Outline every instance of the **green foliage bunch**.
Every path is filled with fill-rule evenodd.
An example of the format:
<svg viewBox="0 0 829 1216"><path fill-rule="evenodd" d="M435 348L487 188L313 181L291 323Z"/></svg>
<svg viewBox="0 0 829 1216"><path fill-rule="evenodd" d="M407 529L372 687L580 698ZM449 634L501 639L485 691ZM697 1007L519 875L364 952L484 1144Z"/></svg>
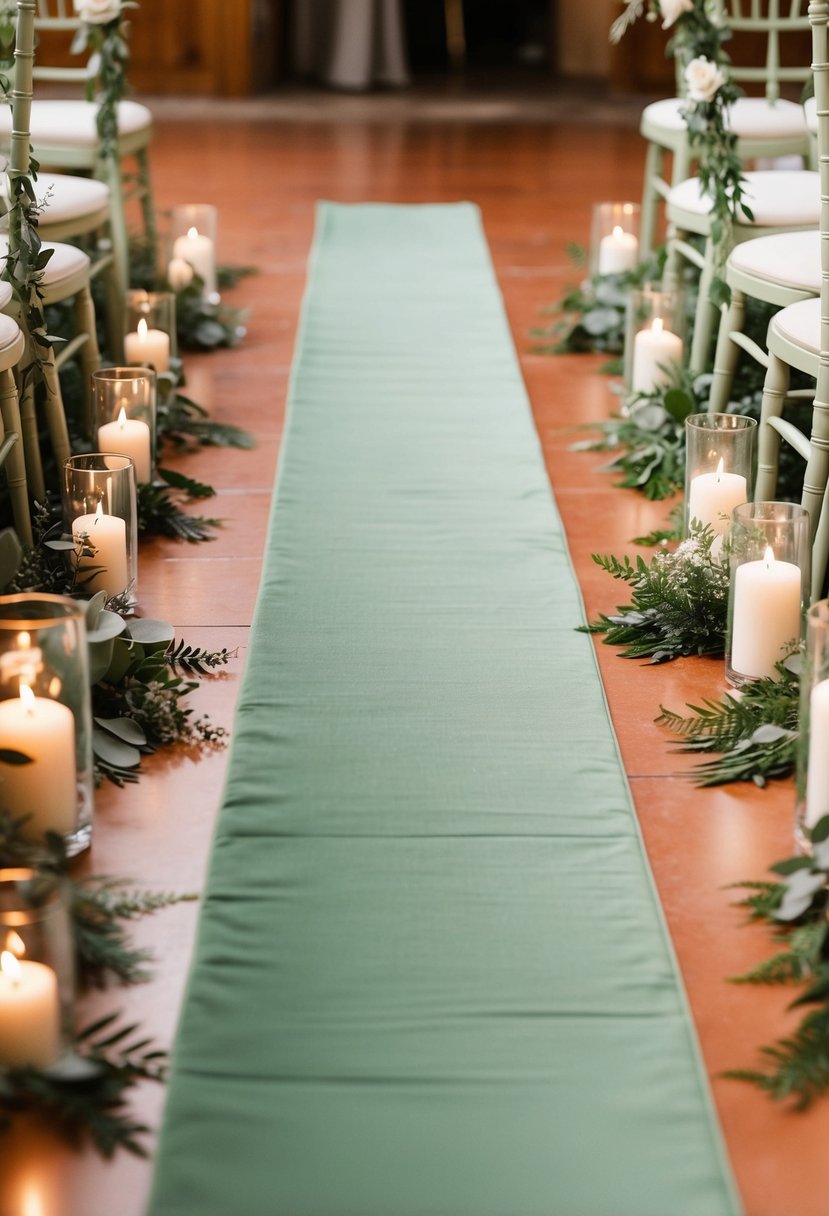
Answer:
<svg viewBox="0 0 829 1216"><path fill-rule="evenodd" d="M125 11L139 7L133 0L109 0L105 3L82 1L77 5L82 22L72 42L71 54L89 54L88 64L87 99L97 101L96 125L103 159L118 156L118 106L129 90L127 78L130 56L126 35Z"/></svg>

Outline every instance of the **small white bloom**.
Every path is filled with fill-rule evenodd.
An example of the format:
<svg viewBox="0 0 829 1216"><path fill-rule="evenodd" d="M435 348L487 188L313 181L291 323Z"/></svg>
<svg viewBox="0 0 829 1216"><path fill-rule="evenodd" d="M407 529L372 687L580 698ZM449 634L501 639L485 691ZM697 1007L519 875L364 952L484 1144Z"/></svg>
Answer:
<svg viewBox="0 0 829 1216"><path fill-rule="evenodd" d="M189 285L193 278L193 269L187 261L181 258L172 258L168 264L167 277L168 282L173 291L179 291L184 289Z"/></svg>
<svg viewBox="0 0 829 1216"><path fill-rule="evenodd" d="M725 82L725 76L719 67L703 55L690 61L685 69L684 76L689 100L695 103L710 102L718 90Z"/></svg>
<svg viewBox="0 0 829 1216"><path fill-rule="evenodd" d="M660 13L663 19L662 28L667 30L683 13L692 11L694 7L694 0L659 0L659 5Z"/></svg>
<svg viewBox="0 0 829 1216"><path fill-rule="evenodd" d="M84 22L92 24L106 24L118 18L121 11L121 0L74 0L74 7L77 14Z"/></svg>

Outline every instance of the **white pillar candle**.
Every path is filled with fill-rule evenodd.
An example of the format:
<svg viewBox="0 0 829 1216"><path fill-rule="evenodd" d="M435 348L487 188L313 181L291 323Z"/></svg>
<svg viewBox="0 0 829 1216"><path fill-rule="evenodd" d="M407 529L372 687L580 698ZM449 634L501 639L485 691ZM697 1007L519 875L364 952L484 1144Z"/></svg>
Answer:
<svg viewBox="0 0 829 1216"><path fill-rule="evenodd" d="M0 1063L11 1068L47 1068L57 1061L60 1050L60 1007L57 980L54 970L46 965L34 961L17 959L9 950L0 952Z"/></svg>
<svg viewBox="0 0 829 1216"><path fill-rule="evenodd" d="M709 526L716 535L723 536L729 526L732 508L747 501L747 479L739 474L724 472L722 458L715 472L698 474L691 478L689 490L689 520L695 520L704 526Z"/></svg>
<svg viewBox="0 0 829 1216"><path fill-rule="evenodd" d="M149 483L152 479L151 462L151 438L149 425L142 419L127 417L123 406L116 421L102 425L98 430L98 444L100 452L124 455L131 458L135 466L136 481L141 484Z"/></svg>
<svg viewBox="0 0 829 1216"><path fill-rule="evenodd" d="M807 827L814 827L820 818L829 813L829 680L823 680L813 686L810 693L809 722L809 743L807 768L805 822Z"/></svg>
<svg viewBox="0 0 829 1216"><path fill-rule="evenodd" d="M83 593L92 595L103 589L109 598L124 592L129 582L125 521L121 517L103 514L100 503L95 513L79 516L73 521L72 528L73 539L79 544L81 537L86 536L90 545L95 551L94 556L83 556L77 559L79 571L96 570L83 584Z"/></svg>
<svg viewBox="0 0 829 1216"><path fill-rule="evenodd" d="M624 231L622 227L617 225L613 228L611 233L602 238L599 245L598 265L597 269L600 275L618 274L635 268L637 264L639 247L638 239L631 233Z"/></svg>
<svg viewBox="0 0 829 1216"><path fill-rule="evenodd" d="M30 815L23 829L27 837L40 840L48 830L66 836L77 828L77 792L76 745L74 716L69 707L55 700L34 695L28 685L21 681L19 697L0 701L0 747L22 753L30 759L27 764L0 764L0 803L15 816Z"/></svg>
<svg viewBox="0 0 829 1216"><path fill-rule="evenodd" d="M186 261L203 281L205 295L212 295L216 290L215 246L211 238L198 232L197 228L191 226L186 235L176 238L173 247L173 258Z"/></svg>
<svg viewBox="0 0 829 1216"><path fill-rule="evenodd" d="M156 328L149 328L145 319L141 318L138 322L136 331L125 334L125 353L127 363L139 365L143 367L152 366L158 373L169 370L170 340L168 333Z"/></svg>
<svg viewBox="0 0 829 1216"><path fill-rule="evenodd" d="M664 323L661 317L655 317L651 325L638 331L635 336L634 343L632 378L632 388L634 392L645 394L653 392L662 385L669 383L672 377L672 367L681 364L683 353L683 343L679 336L664 328Z"/></svg>
<svg viewBox="0 0 829 1216"><path fill-rule="evenodd" d="M775 664L785 656L787 645L799 639L801 634L802 590L801 569L793 563L775 560L771 547L767 547L763 559L744 563L735 568L731 666L736 673L752 678L776 677Z"/></svg>

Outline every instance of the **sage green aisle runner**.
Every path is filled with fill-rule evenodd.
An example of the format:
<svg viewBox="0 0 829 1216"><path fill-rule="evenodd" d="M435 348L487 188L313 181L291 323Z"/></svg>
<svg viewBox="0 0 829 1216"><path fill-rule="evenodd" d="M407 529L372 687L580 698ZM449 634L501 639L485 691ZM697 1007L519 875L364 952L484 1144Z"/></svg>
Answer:
<svg viewBox="0 0 829 1216"><path fill-rule="evenodd" d="M589 638L574 632L582 611L477 212L473 206L341 206L321 205L292 380L287 434L227 782L174 1062L151 1208L155 1216L727 1216L737 1208L691 1025L617 754Z"/></svg>

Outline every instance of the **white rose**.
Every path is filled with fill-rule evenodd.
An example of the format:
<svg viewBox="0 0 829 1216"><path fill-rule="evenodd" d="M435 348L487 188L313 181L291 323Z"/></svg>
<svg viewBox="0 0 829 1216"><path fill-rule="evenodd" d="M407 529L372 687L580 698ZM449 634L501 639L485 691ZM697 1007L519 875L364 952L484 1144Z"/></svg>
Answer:
<svg viewBox="0 0 829 1216"><path fill-rule="evenodd" d="M172 290L177 292L186 288L192 281L194 274L193 269L187 261L181 258L175 257L170 260L168 265L167 276L168 283Z"/></svg>
<svg viewBox="0 0 829 1216"><path fill-rule="evenodd" d="M121 11L121 0L74 0L74 7L77 14L84 22L92 24L106 24L118 18Z"/></svg>
<svg viewBox="0 0 829 1216"><path fill-rule="evenodd" d="M684 71L684 77L689 100L696 103L710 102L718 90L725 82L725 76L721 70L716 64L702 55L690 61Z"/></svg>
<svg viewBox="0 0 829 1216"><path fill-rule="evenodd" d="M668 29L683 13L692 11L694 7L694 0L659 0L660 13L663 19L662 29Z"/></svg>

